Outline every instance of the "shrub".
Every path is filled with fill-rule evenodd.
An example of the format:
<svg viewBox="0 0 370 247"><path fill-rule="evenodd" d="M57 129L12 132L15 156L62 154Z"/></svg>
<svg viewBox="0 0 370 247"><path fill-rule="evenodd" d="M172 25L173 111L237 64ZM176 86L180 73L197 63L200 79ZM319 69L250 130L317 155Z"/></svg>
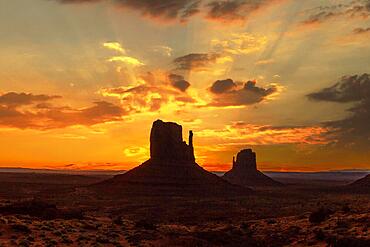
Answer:
<svg viewBox="0 0 370 247"><path fill-rule="evenodd" d="M276 224L277 223L275 219L269 219L265 222L267 222L267 224Z"/></svg>
<svg viewBox="0 0 370 247"><path fill-rule="evenodd" d="M27 237L27 240L31 242L33 242L35 240L33 236L31 235Z"/></svg>
<svg viewBox="0 0 370 247"><path fill-rule="evenodd" d="M349 228L349 225L351 225L347 222L343 220L338 220L336 226L336 228L347 228L345 229Z"/></svg>
<svg viewBox="0 0 370 247"><path fill-rule="evenodd" d="M11 226L11 229L17 232L22 233L28 234L32 232L31 231L28 226L21 224L15 224Z"/></svg>
<svg viewBox="0 0 370 247"><path fill-rule="evenodd" d="M286 233L290 236L294 236L299 234L302 229L300 228L302 227L296 226L290 226L287 230L288 232Z"/></svg>
<svg viewBox="0 0 370 247"><path fill-rule="evenodd" d="M347 213L351 212L351 207L350 209L349 205L345 204L347 205L345 205L342 207L342 211L345 213Z"/></svg>
<svg viewBox="0 0 370 247"><path fill-rule="evenodd" d="M96 238L96 242L104 244L110 243L110 241L107 237L103 236L97 236Z"/></svg>
<svg viewBox="0 0 370 247"><path fill-rule="evenodd" d="M113 223L120 226L124 225L123 224L123 220L121 216L118 217L113 220Z"/></svg>
<svg viewBox="0 0 370 247"><path fill-rule="evenodd" d="M323 208L323 207L316 211L312 212L309 217L309 222L312 223L320 223L328 219L333 212L333 211L327 208Z"/></svg>
<svg viewBox="0 0 370 247"><path fill-rule="evenodd" d="M328 245L328 246L337 247L346 247L350 246L357 247L366 247L370 246L370 240L368 239L364 239L351 237L339 238L332 237L327 241Z"/></svg>
<svg viewBox="0 0 370 247"><path fill-rule="evenodd" d="M74 242L68 238L69 237L63 236L62 239L62 243L68 244L72 244Z"/></svg>
<svg viewBox="0 0 370 247"><path fill-rule="evenodd" d="M315 234L315 238L320 241L326 240L325 239L325 233L321 230L323 229L319 229L314 232Z"/></svg>
<svg viewBox="0 0 370 247"><path fill-rule="evenodd" d="M153 222L151 222L144 220L140 220L135 223L135 227L140 228L147 230L156 230L157 227L156 226Z"/></svg>
<svg viewBox="0 0 370 247"><path fill-rule="evenodd" d="M23 247L28 247L32 244L30 242L26 240L22 240L19 244L18 246Z"/></svg>

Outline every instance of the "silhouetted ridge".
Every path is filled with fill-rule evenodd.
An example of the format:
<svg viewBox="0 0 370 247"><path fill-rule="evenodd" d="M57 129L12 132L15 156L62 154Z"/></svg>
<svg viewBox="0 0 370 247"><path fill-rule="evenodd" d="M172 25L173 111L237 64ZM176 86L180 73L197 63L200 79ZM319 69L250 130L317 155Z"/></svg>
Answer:
<svg viewBox="0 0 370 247"><path fill-rule="evenodd" d="M350 186L355 187L362 188L366 189L366 188L370 190L370 174L366 176L365 177L358 180L350 184Z"/></svg>
<svg viewBox="0 0 370 247"><path fill-rule="evenodd" d="M244 194L250 192L251 190L230 184L216 175L205 170L195 162L193 143L193 134L191 130L189 133L189 145L182 139L182 126L175 123L158 120L153 123L150 138L150 152L151 158L139 166L123 174L119 175L91 187L102 190L106 193L141 195L227 195Z"/></svg>
<svg viewBox="0 0 370 247"><path fill-rule="evenodd" d="M272 179L261 172L257 170L256 159L256 153L249 149L245 149L240 151L237 155L236 162L233 156L233 165L232 169L224 174L223 178L233 184L241 185L246 186L277 186L282 184Z"/></svg>

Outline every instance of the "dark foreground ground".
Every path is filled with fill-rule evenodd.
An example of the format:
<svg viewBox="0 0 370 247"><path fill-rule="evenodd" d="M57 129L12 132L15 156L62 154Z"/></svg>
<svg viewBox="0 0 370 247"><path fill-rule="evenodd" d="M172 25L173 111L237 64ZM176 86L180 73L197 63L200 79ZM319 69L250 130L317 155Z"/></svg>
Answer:
<svg viewBox="0 0 370 247"><path fill-rule="evenodd" d="M345 189L343 186L354 179L353 175L326 180L321 177L303 176L301 180L298 175L292 177L281 174L275 178L288 185L277 188L255 188L255 193L249 196L237 197L198 198L194 197L150 197L108 198L88 192L82 187L76 191L74 188L98 182L110 177L109 175L73 175L51 174L11 173L2 172L0 178L0 246L370 246L370 194L367 190L357 191Z"/></svg>

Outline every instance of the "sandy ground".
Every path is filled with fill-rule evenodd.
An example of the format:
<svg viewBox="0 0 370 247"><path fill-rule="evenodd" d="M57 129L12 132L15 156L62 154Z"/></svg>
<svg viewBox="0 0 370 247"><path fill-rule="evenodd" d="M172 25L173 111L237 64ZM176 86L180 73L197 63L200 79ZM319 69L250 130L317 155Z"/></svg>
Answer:
<svg viewBox="0 0 370 247"><path fill-rule="evenodd" d="M0 212L0 246L135 246L337 246L370 246L370 193L343 190L330 184L321 183L314 186L310 184L291 185L280 188L255 188L255 193L249 196L235 197L194 198L190 197L145 197L109 198L91 193L84 193L84 189L74 189L78 186L84 186L90 182L98 181L102 178L70 177L63 177L64 183L52 183L53 179L45 179L40 183L39 176L34 182L28 175L26 181L0 180L0 207L17 205L21 202L36 198L57 207L59 214L48 219L39 215L33 215L29 209L23 209L17 213ZM329 213L317 222L310 221L310 217L320 209L328 209ZM80 211L83 217L74 216L64 217L68 210Z"/></svg>

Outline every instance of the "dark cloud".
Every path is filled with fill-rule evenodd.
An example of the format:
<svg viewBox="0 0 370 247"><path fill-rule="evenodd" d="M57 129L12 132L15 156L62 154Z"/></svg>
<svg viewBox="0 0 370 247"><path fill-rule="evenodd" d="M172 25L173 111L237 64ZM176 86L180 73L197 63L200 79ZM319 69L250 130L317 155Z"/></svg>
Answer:
<svg viewBox="0 0 370 247"><path fill-rule="evenodd" d="M346 76L341 78L341 80L331 87L325 88L318 92L312 93L307 95L309 99L314 100L321 101L344 102L342 103L349 102L359 101L370 98L370 75L366 73L362 75Z"/></svg>
<svg viewBox="0 0 370 247"><path fill-rule="evenodd" d="M190 87L190 83L184 79L184 77L180 75L174 74L170 74L169 77L170 82L172 86L178 89L183 92L184 92Z"/></svg>
<svg viewBox="0 0 370 247"><path fill-rule="evenodd" d="M5 127L25 129L27 128L44 130L48 129L61 128L77 125L82 125L89 126L110 121L116 121L121 120L123 116L129 114L120 107L108 102L102 101L94 102L94 106L79 109L66 106L55 106L50 101L56 98L61 98L59 96L38 95L12 92L0 95L0 126Z"/></svg>
<svg viewBox="0 0 370 247"><path fill-rule="evenodd" d="M223 107L228 106L242 106L255 104L260 102L266 99L270 95L277 92L277 87L275 86L266 89L261 87L257 87L255 81L249 81L245 83L242 87L236 87L237 84L230 79L225 80L221 80L217 81L211 86L210 91L213 92L214 96L212 103L208 104L211 106Z"/></svg>
<svg viewBox="0 0 370 247"><path fill-rule="evenodd" d="M210 91L215 94L219 94L224 93L233 89L237 86L232 79L228 79L224 80L218 80L211 86Z"/></svg>
<svg viewBox="0 0 370 247"><path fill-rule="evenodd" d="M240 0L229 1L225 0L227 1L214 1L208 4L209 10L207 17L211 19L218 20L238 20L243 19L245 18L243 14L241 12L241 8L245 6L246 5L246 1ZM259 6L255 4L254 4L249 8L255 9Z"/></svg>
<svg viewBox="0 0 370 247"><path fill-rule="evenodd" d="M303 21L303 24L318 24L328 20L333 17L342 15L342 13L330 12L323 11L318 13L312 14L310 15L307 19Z"/></svg>
<svg viewBox="0 0 370 247"><path fill-rule="evenodd" d="M202 0L113 0L114 3L119 7L135 10L141 13L142 15L154 18L165 20L170 20L179 19L183 21L187 18L199 12L199 6ZM89 3L102 2L106 2L109 0L56 0L62 3Z"/></svg>
<svg viewBox="0 0 370 247"><path fill-rule="evenodd" d="M222 57L222 55L214 53L209 53L211 54L205 53L192 53L187 55L180 57L177 58L173 61L176 67L176 69L181 70L205 70L211 65L216 63L218 59Z"/></svg>
<svg viewBox="0 0 370 247"><path fill-rule="evenodd" d="M347 147L352 147L359 150L364 149L368 151L370 147L370 130L369 126L370 120L370 78L369 74L360 75L348 76L344 77L337 83L331 87L322 90L316 93L313 93L307 96L311 99L319 101L323 101L343 103L353 102L355 105L348 109L349 115L345 118L341 120L327 122L323 124L331 129L326 135L332 137L336 146Z"/></svg>
<svg viewBox="0 0 370 247"><path fill-rule="evenodd" d="M341 120L336 121L326 122L325 125L333 129L327 134L334 137L336 144L343 147L347 147L356 149L361 150L365 149L365 150L369 151L370 147L370 130L369 126L370 120L370 98L363 100L355 105L355 106L349 109L349 116Z"/></svg>
<svg viewBox="0 0 370 247"><path fill-rule="evenodd" d="M353 33L356 34L361 34L370 33L370 27L366 28L357 28L353 30Z"/></svg>
<svg viewBox="0 0 370 247"><path fill-rule="evenodd" d="M245 20L256 11L273 3L286 1L284 0L53 0L63 3L69 4L105 2L112 2L117 6L121 8L128 9L136 11L145 16L163 20L176 20L185 21L190 17L200 12L204 13L206 18L209 19L224 22L231 22L237 20Z"/></svg>
<svg viewBox="0 0 370 247"><path fill-rule="evenodd" d="M104 1L102 0L55 0L62 3L91 3Z"/></svg>
<svg viewBox="0 0 370 247"><path fill-rule="evenodd" d="M42 102L50 100L57 98L60 98L60 96L38 95L37 95L22 93L9 92L0 96L0 105L5 105L9 107L13 106L13 107L32 104L38 102Z"/></svg>
<svg viewBox="0 0 370 247"><path fill-rule="evenodd" d="M224 22L229 22L242 20L246 20L252 13L261 8L267 6L272 3L281 2L283 1L281 0L226 0L215 0L207 4L207 18L213 20Z"/></svg>
<svg viewBox="0 0 370 247"><path fill-rule="evenodd" d="M354 0L347 4L340 4L324 6L321 6L312 10L309 10L308 13L311 13L307 19L306 19L301 23L306 24L320 24L330 20L334 18L368 18L370 15L370 0Z"/></svg>

